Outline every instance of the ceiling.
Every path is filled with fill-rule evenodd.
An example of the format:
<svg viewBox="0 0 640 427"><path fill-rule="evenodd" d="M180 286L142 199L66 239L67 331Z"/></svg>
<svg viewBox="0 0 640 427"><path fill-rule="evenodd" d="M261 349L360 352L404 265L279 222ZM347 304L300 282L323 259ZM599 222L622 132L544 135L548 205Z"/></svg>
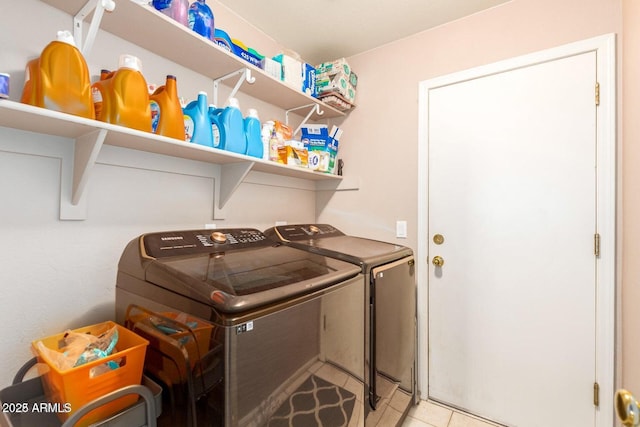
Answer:
<svg viewBox="0 0 640 427"><path fill-rule="evenodd" d="M218 0L274 39L281 45L298 53L307 62L315 64L364 52L373 48L507 2L509 0L316 0L312 2L307 0Z"/></svg>

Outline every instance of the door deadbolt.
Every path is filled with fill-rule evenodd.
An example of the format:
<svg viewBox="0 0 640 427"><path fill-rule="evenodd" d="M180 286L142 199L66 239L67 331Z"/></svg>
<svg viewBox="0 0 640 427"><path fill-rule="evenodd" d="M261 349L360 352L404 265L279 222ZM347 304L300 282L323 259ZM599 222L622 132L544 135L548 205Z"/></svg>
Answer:
<svg viewBox="0 0 640 427"><path fill-rule="evenodd" d="M433 241L436 245L440 245L444 243L444 236L440 234L435 234L433 237Z"/></svg>
<svg viewBox="0 0 640 427"><path fill-rule="evenodd" d="M444 259L440 256L434 256L432 260L432 264L436 267L442 267L444 264Z"/></svg>

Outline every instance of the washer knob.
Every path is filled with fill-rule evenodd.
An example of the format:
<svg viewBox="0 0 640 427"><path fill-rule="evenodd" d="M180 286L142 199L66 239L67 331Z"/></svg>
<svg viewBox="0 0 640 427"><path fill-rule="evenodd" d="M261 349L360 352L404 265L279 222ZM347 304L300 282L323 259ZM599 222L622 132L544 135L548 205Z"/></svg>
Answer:
<svg viewBox="0 0 640 427"><path fill-rule="evenodd" d="M211 239L214 243L223 244L227 242L227 237L224 233L217 231L216 231L211 234Z"/></svg>

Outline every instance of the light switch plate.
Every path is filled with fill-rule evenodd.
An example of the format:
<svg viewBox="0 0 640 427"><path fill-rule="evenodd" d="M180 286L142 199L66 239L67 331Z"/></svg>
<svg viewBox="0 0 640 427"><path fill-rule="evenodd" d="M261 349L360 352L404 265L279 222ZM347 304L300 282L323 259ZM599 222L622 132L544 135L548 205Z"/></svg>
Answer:
<svg viewBox="0 0 640 427"><path fill-rule="evenodd" d="M400 221L396 221L396 237L399 238L407 238L407 221L399 220Z"/></svg>

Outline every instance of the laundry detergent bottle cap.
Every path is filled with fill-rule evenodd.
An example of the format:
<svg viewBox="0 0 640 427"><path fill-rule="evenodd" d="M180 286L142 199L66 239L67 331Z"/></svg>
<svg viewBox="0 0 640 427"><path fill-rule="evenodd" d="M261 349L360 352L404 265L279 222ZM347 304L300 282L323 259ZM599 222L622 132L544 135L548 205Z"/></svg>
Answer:
<svg viewBox="0 0 640 427"><path fill-rule="evenodd" d="M226 137L225 146L225 150L241 154L246 154L247 150L247 143L244 130L244 121L242 113L239 108L239 101L235 98L229 98L229 106L224 109L220 114L220 121L225 130Z"/></svg>
<svg viewBox="0 0 640 427"><path fill-rule="evenodd" d="M263 158L264 149L261 134L261 124L256 109L250 108L247 116L244 120L244 130L247 146L247 150L246 154L253 157Z"/></svg>
<svg viewBox="0 0 640 427"><path fill-rule="evenodd" d="M119 58L119 68L125 68L137 71L142 73L142 65L140 59L133 55L127 54L122 54Z"/></svg>
<svg viewBox="0 0 640 427"><path fill-rule="evenodd" d="M165 85L156 89L150 97L150 103L152 123L152 131L157 134L177 139L184 141L185 137L184 122L184 117L177 90L177 80L175 76L171 75L167 75Z"/></svg>
<svg viewBox="0 0 640 427"><path fill-rule="evenodd" d="M67 31L59 31L55 40L51 41L43 50L39 57L28 62L25 69L25 81L21 98L21 102L40 107L88 118L95 119L95 114L91 90L91 82L88 67L82 53L76 48L72 35Z"/></svg>
<svg viewBox="0 0 640 427"><path fill-rule="evenodd" d="M197 99L191 102L183 109L184 117L185 141L205 146L213 147L213 140L212 131L206 92L200 91L198 95Z"/></svg>
<svg viewBox="0 0 640 427"><path fill-rule="evenodd" d="M224 127L221 122L221 113L223 110L216 107L215 105L211 104L209 107L209 116L211 123L213 143L213 147L220 149L225 149L226 141L226 131Z"/></svg>
<svg viewBox="0 0 640 427"><path fill-rule="evenodd" d="M115 72L101 75L101 79L93 84L93 99L96 104L96 110L101 112L95 117L101 121L147 132L152 132L150 101L147 82L141 72L142 66L140 60L132 55L124 54L119 57L119 68ZM101 108L97 107L101 101Z"/></svg>
<svg viewBox="0 0 640 427"><path fill-rule="evenodd" d="M57 41L63 42L71 45L75 47L76 46L75 41L72 34L68 31L66 30L62 30L57 32Z"/></svg>
<svg viewBox="0 0 640 427"><path fill-rule="evenodd" d="M190 5L188 13L188 25L190 29L208 39L213 41L215 28L214 23L214 17L213 13L209 7L205 2L205 0L197 0Z"/></svg>

